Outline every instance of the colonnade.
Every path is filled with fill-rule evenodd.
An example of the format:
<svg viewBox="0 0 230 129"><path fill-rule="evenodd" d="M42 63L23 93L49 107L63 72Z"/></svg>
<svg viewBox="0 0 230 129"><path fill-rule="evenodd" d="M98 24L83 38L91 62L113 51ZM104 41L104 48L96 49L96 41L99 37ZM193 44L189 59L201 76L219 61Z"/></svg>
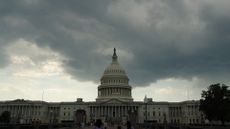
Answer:
<svg viewBox="0 0 230 129"><path fill-rule="evenodd" d="M182 108L180 107L169 107L169 113L170 117L180 117L182 114Z"/></svg>
<svg viewBox="0 0 230 129"><path fill-rule="evenodd" d="M104 88L99 90L101 93L102 94L98 96L115 96L113 95L117 96L115 95L122 96L129 96L127 97L131 96L131 90L127 88Z"/></svg>
<svg viewBox="0 0 230 129"><path fill-rule="evenodd" d="M124 117L128 117L129 112L133 112L138 110L138 106L115 106L117 105L111 106L101 106L97 105L99 106L90 106L90 111L91 119L97 119L102 117L109 118L115 118Z"/></svg>
<svg viewBox="0 0 230 129"><path fill-rule="evenodd" d="M3 105L5 106L1 106L0 109L0 113L1 113L5 111L9 111L11 113L11 117L16 119L20 117L20 118L24 118L24 120L28 121L33 119L36 118L40 118L42 114L42 110L41 112L42 106L40 105Z"/></svg>
<svg viewBox="0 0 230 129"><path fill-rule="evenodd" d="M41 107L40 105L32 105L34 106L30 105L8 105L4 106L1 106L0 110L2 111L0 112L5 111L10 111L12 116L18 115L19 114L24 115L28 116L27 115L31 116L29 115L40 115L40 111Z"/></svg>

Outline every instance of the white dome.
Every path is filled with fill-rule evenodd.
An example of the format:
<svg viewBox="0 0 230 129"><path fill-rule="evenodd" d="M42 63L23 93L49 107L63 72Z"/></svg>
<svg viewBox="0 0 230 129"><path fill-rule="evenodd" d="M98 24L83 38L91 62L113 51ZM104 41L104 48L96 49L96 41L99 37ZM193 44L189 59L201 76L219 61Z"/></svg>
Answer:
<svg viewBox="0 0 230 129"><path fill-rule="evenodd" d="M112 58L112 62L105 70L103 75L101 79L105 78L106 77L114 76L123 78L128 79L127 75L126 75L125 71L120 65L118 62L117 58L118 58L116 54L116 49L114 49L114 52Z"/></svg>
<svg viewBox="0 0 230 129"><path fill-rule="evenodd" d="M118 60L114 61L106 68L102 77L109 76L120 76L128 78L127 77L127 76L124 69L121 67L117 61Z"/></svg>
<svg viewBox="0 0 230 129"><path fill-rule="evenodd" d="M132 101L131 91L132 89L130 85L129 84L129 80L126 74L124 69L120 66L117 60L116 50L114 47L114 52L112 58L112 63L106 68L102 77L101 78L101 85L99 85L98 90L98 98L95 100L100 101L106 101L110 99L115 98L124 101Z"/></svg>

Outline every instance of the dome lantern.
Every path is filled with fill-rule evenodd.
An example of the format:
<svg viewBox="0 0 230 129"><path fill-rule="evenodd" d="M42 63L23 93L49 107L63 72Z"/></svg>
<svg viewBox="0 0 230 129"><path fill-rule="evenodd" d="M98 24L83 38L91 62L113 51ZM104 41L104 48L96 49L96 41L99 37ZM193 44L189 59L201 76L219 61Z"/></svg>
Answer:
<svg viewBox="0 0 230 129"><path fill-rule="evenodd" d="M112 58L113 62L117 61L117 57L118 58L116 54L116 48L114 48L114 52Z"/></svg>

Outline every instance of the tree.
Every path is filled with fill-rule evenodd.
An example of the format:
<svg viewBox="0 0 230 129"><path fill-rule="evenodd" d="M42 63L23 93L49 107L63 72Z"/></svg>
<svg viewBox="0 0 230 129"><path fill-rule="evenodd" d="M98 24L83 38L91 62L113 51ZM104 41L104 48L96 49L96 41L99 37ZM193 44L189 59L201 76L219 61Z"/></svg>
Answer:
<svg viewBox="0 0 230 129"><path fill-rule="evenodd" d="M206 118L210 121L215 120L220 120L224 126L224 124L226 121L230 121L230 96L229 96L230 91L228 90L228 86L227 86L224 84L222 84L222 85L218 83L219 84L213 84L209 86L207 91L202 91L200 102L200 110L204 113Z"/></svg>
<svg viewBox="0 0 230 129"><path fill-rule="evenodd" d="M8 111L4 111L1 115L0 118L0 122L7 123L11 122L10 121L10 114L12 114Z"/></svg>

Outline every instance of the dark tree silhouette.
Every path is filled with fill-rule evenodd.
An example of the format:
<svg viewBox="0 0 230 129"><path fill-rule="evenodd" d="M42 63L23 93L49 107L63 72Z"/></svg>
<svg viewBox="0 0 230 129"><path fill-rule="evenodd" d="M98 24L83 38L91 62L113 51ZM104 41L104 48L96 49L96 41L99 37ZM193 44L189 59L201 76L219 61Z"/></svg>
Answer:
<svg viewBox="0 0 230 129"><path fill-rule="evenodd" d="M218 83L219 84L213 84L209 86L207 91L202 91L200 103L200 110L204 113L206 118L210 121L217 120L217 121L220 120L224 126L224 124L226 121L230 121L230 96L229 96L230 91L228 90L228 86L227 86L224 84L222 84L222 85Z"/></svg>
<svg viewBox="0 0 230 129"><path fill-rule="evenodd" d="M10 121L10 117L11 113L9 111L6 111L2 112L2 113L0 117L0 122L7 123L11 122Z"/></svg>

